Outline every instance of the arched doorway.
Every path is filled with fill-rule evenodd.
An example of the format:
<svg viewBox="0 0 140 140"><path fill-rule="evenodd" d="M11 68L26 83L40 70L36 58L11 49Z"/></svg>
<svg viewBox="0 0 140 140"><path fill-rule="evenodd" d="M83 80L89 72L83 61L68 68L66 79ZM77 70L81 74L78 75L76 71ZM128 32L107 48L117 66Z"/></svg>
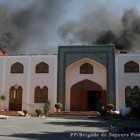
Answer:
<svg viewBox="0 0 140 140"><path fill-rule="evenodd" d="M23 91L21 86L17 87L17 88L13 86L10 88L9 99L9 110L12 111L21 111L22 109L22 91Z"/></svg>
<svg viewBox="0 0 140 140"><path fill-rule="evenodd" d="M102 107L100 106L105 106L106 102L106 93L99 84L96 83L92 81L88 80L84 80L82 81L77 83L71 87L70 102L70 110L73 111L97 111Z"/></svg>

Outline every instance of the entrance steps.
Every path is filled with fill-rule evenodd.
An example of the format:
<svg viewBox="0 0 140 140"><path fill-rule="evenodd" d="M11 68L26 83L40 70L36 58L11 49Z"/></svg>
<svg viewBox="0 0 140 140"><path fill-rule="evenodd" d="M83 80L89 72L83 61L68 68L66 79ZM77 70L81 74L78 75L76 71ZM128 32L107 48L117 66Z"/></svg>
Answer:
<svg viewBox="0 0 140 140"><path fill-rule="evenodd" d="M0 111L0 115L9 116L23 116L23 112L21 111Z"/></svg>
<svg viewBox="0 0 140 140"><path fill-rule="evenodd" d="M67 111L69 112L65 111L61 111L63 112L58 113L60 112L54 112L49 114L49 116L54 117L84 117L88 118L95 117L99 117L99 115L100 117L99 112L95 111Z"/></svg>
<svg viewBox="0 0 140 140"><path fill-rule="evenodd" d="M53 112L48 115L51 117L70 117L75 118L80 117L80 118L84 117L88 118L93 117L99 117L99 113L96 111L63 111L59 113L57 112ZM24 116L24 113L21 111L0 111L0 116Z"/></svg>

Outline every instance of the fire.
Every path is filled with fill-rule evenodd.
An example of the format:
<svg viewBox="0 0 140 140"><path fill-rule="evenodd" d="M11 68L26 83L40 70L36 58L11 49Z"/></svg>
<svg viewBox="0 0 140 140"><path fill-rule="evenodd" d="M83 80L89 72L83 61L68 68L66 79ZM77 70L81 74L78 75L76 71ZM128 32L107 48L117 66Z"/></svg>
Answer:
<svg viewBox="0 0 140 140"><path fill-rule="evenodd" d="M0 51L0 56L5 56L7 54L5 53Z"/></svg>

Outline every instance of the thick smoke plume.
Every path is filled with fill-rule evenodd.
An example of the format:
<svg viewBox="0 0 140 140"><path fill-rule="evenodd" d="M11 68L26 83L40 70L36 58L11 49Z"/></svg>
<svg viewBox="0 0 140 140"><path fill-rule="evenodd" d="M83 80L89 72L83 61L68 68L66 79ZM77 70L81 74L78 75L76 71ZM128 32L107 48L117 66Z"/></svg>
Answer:
<svg viewBox="0 0 140 140"><path fill-rule="evenodd" d="M5 14L9 14L9 16L12 20L12 24L16 27L16 32L18 33L18 37L14 43L14 46L7 46L8 49L9 47L11 51L9 53L13 54L17 54L21 53L26 54L31 54L35 53L41 54L45 53L46 54L51 52L52 49L52 52L54 48L56 51L55 45L56 47L58 46L57 41L57 36L58 36L57 32L57 28L60 24L64 13L65 6L63 6L69 3L64 0L30 0L18 1L10 0L8 4L5 2L3 7L5 8ZM13 8L12 4L16 4ZM1 16L0 14L0 18L3 18ZM26 5L26 6L23 5L27 4Z"/></svg>
<svg viewBox="0 0 140 140"><path fill-rule="evenodd" d="M130 50L135 47L138 48L140 43L140 16L135 9L129 9L125 10L122 16L118 15L114 12L109 10L108 3L96 5L97 0L94 2L91 0L94 7L86 8L83 5L83 12L80 17L76 18L68 17L72 20L65 19L69 16L69 11L72 15L73 11L73 6L77 6L77 10L80 5L74 5L75 0L67 1L69 0L26 0L22 1L18 0L6 0L1 4L0 13L0 48L4 51L11 55L16 54L40 54L57 53L57 46L65 44L65 45L86 44L97 44L95 43L104 44L115 44L117 49L125 49ZM81 4L81 0L79 0L79 4ZM89 4L86 0L85 3Z"/></svg>
<svg viewBox="0 0 140 140"><path fill-rule="evenodd" d="M12 22L11 18L8 16L4 10L0 9L0 51L3 51L1 52L6 53L5 50L10 49L12 46L13 48L13 46L17 40L17 31L16 27Z"/></svg>
<svg viewBox="0 0 140 140"><path fill-rule="evenodd" d="M19 33L20 38L17 44L17 46L20 46L19 51L25 53L40 53L40 54L44 53L48 53L53 52L54 54L54 49L58 46L57 41L57 33L56 33L58 25L60 24L64 11L65 4L66 4L65 0L33 0L33 2L27 7L14 13L12 16L13 20L15 24L19 29L20 32Z"/></svg>
<svg viewBox="0 0 140 140"><path fill-rule="evenodd" d="M58 32L65 41L70 43L73 44L79 42L83 44L115 44L116 48L121 50L123 49L127 50L131 50L134 47L139 48L140 40L140 16L136 10L132 8L133 9L127 9L123 14L121 18L120 18L115 15L111 13L105 8L103 9L95 9L83 17L82 17L80 21L69 21L66 23L60 26Z"/></svg>

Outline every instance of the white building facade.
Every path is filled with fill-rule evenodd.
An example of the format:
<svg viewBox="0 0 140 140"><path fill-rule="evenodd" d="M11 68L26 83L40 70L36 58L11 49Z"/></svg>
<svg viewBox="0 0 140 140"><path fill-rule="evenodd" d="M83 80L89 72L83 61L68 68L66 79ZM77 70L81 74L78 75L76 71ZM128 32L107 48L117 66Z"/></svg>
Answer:
<svg viewBox="0 0 140 140"><path fill-rule="evenodd" d="M139 69L140 63L140 54L121 54L115 55L110 54L113 52L112 46L110 46L111 52L107 47L106 51L102 45L99 52L98 50L98 46L96 46L96 50L90 46L89 48L86 46L82 52L77 51L77 47L73 47L74 52L70 47L70 52L62 46L62 51L61 56L57 55L30 55L8 56L0 56L0 95L6 95L6 100L3 105L3 108L7 110L20 111L25 109L29 110L29 113L34 114L37 108L42 108L46 100L50 100L50 110L55 111L54 106L56 102L62 102L65 111L95 111L99 109L108 103L113 103L116 107L116 111L130 105L130 94L132 95L135 91L135 95L140 97L140 73ZM112 88L112 84L114 81L115 88ZM115 61L108 58L113 58L115 57ZM94 53L91 53L92 49ZM74 56L75 54L79 57ZM114 76L116 78L111 78ZM110 101L115 100L112 102Z"/></svg>
<svg viewBox="0 0 140 140"><path fill-rule="evenodd" d="M140 102L140 72L139 68L140 64L140 54L134 54L130 53L132 54L126 53L128 54L120 54L116 55L116 62L115 60L116 66L116 109L119 110L122 108L131 106L135 106L137 107L137 105L136 101L134 100L138 100L137 102ZM134 104L132 105L132 101ZM128 98L128 103L127 101Z"/></svg>
<svg viewBox="0 0 140 140"><path fill-rule="evenodd" d="M7 110L19 110L28 109L31 114L35 114L35 109L44 107L44 98L48 99L51 102L50 107L51 110L54 111L54 104L56 103L57 85L57 56L55 55L30 55L24 56L20 55L22 56L1 56L0 59L0 67L1 65L0 72L0 91L1 95L5 95L6 96L6 100L4 104L4 108ZM42 94L42 97L38 97L38 96L36 93L37 91ZM42 71L42 69L44 69L47 71ZM41 99L34 99L37 97Z"/></svg>

